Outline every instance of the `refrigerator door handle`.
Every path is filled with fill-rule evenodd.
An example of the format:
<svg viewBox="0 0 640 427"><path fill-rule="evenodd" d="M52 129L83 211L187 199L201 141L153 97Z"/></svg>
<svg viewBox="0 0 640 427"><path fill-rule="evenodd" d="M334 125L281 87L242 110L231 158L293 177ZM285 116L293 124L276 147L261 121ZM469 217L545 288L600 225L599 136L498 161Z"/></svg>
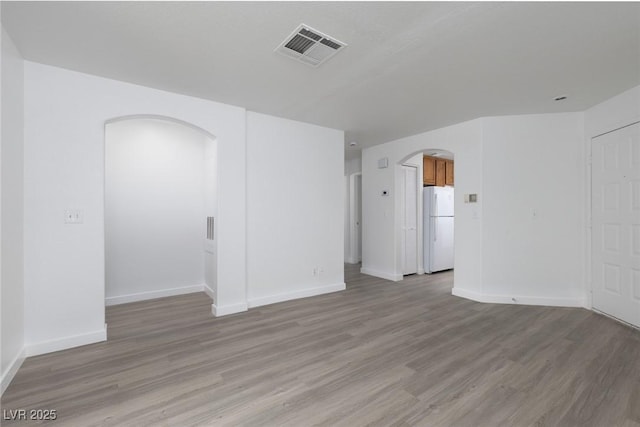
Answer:
<svg viewBox="0 0 640 427"><path fill-rule="evenodd" d="M434 237L434 242L437 241L437 220L438 222L437 217L434 217L434 231L433 233Z"/></svg>
<svg viewBox="0 0 640 427"><path fill-rule="evenodd" d="M434 207L433 215L438 215L438 193L434 191Z"/></svg>

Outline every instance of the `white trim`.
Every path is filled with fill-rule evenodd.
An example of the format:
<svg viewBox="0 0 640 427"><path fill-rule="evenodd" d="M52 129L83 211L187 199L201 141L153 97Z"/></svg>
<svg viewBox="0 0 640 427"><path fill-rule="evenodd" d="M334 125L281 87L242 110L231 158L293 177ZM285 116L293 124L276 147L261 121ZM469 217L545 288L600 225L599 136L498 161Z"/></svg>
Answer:
<svg viewBox="0 0 640 427"><path fill-rule="evenodd" d="M585 134L584 155L584 171L585 175L584 197L584 213L583 217L584 221L584 245L583 262L585 304L585 308L592 309L592 263L591 259L592 253L591 249L592 241L592 165L593 143L592 138L587 138Z"/></svg>
<svg viewBox="0 0 640 427"><path fill-rule="evenodd" d="M633 115L630 117L616 120L591 130L591 135L587 135L587 139L593 139L604 135L620 129L640 122L640 115Z"/></svg>
<svg viewBox="0 0 640 427"><path fill-rule="evenodd" d="M83 334L56 339L33 344L25 345L25 356L29 357L38 355L67 349L71 348L99 342L106 341L107 337L107 330L106 325L103 328L99 330Z"/></svg>
<svg viewBox="0 0 640 427"><path fill-rule="evenodd" d="M341 291L346 289L346 283L337 283L339 284L334 284L311 288L290 292L267 296L266 297L252 298L248 300L248 308L257 307L281 302L291 300L303 298Z"/></svg>
<svg viewBox="0 0 640 427"><path fill-rule="evenodd" d="M8 369L2 375L0 382L0 397L8 387L26 358L25 348L23 347L22 349L16 356L9 365Z"/></svg>
<svg viewBox="0 0 640 427"><path fill-rule="evenodd" d="M204 283L203 284L195 285L188 286L155 291L151 291L125 295L109 297L105 298L105 302L106 306L122 304L165 297L180 295L198 292L206 292Z"/></svg>
<svg viewBox="0 0 640 427"><path fill-rule="evenodd" d="M357 264L361 261L355 259L351 257L349 257L346 262L350 264Z"/></svg>
<svg viewBox="0 0 640 427"><path fill-rule="evenodd" d="M364 274L384 279L396 282L403 280L403 274L390 273L382 272L363 267L360 270L361 273Z"/></svg>
<svg viewBox="0 0 640 427"><path fill-rule="evenodd" d="M454 287L452 290L452 295L464 298L483 303L513 304L518 305L552 306L559 307L575 307L584 308L586 304L585 299L580 297L571 298L567 297L561 297L553 298L547 297L507 295L488 295L475 292Z"/></svg>
<svg viewBox="0 0 640 427"><path fill-rule="evenodd" d="M212 304L212 315L218 317L238 313L247 311L248 307L246 303L239 303L230 305L222 306L216 306L216 304Z"/></svg>
<svg viewBox="0 0 640 427"><path fill-rule="evenodd" d="M204 284L202 289L204 293L205 293L213 300L215 300L215 294L213 290L206 284Z"/></svg>
<svg viewBox="0 0 640 427"><path fill-rule="evenodd" d="M597 309L593 308L592 311L598 314L611 319L622 324L632 328L640 331L640 327L639 325L635 325L604 312L601 311Z"/></svg>

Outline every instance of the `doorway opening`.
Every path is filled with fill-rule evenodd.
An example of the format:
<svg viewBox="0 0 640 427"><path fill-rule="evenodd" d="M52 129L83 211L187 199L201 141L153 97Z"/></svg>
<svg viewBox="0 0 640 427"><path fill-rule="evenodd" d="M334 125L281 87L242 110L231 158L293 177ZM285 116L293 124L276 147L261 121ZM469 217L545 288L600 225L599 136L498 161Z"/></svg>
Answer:
<svg viewBox="0 0 640 427"><path fill-rule="evenodd" d="M361 262L362 258L362 172L357 172L349 176L349 252L347 258L349 264L357 264Z"/></svg>
<svg viewBox="0 0 640 427"><path fill-rule="evenodd" d="M215 300L216 283L217 145L215 137L203 130L183 122L163 117L134 116L122 118L108 122L105 129L105 305L112 305L202 291Z"/></svg>
<svg viewBox="0 0 640 427"><path fill-rule="evenodd" d="M403 276L415 274L430 274L454 269L454 224L455 220L454 171L454 155L450 151L438 149L427 149L406 157L399 163L400 175L400 211L399 232L401 267Z"/></svg>

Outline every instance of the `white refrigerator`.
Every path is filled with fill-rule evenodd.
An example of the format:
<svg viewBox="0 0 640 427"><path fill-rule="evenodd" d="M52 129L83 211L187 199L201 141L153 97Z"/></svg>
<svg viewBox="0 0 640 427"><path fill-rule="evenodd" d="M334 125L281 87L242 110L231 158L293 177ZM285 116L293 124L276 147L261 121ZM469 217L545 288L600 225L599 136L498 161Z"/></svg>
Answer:
<svg viewBox="0 0 640 427"><path fill-rule="evenodd" d="M444 270L452 269L454 266L454 187L424 187L423 192L423 201L424 207L423 211L424 221L423 225L424 267L426 273L431 273Z"/></svg>

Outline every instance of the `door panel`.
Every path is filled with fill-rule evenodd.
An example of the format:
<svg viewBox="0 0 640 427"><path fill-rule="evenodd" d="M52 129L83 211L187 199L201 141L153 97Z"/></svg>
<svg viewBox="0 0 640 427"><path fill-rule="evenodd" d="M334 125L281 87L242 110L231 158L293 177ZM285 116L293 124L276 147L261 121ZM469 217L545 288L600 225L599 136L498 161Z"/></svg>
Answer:
<svg viewBox="0 0 640 427"><path fill-rule="evenodd" d="M427 156L423 156L423 185L436 185L436 165L434 157Z"/></svg>
<svg viewBox="0 0 640 427"><path fill-rule="evenodd" d="M448 186L453 186L454 184L454 162L450 160L447 160L445 170L446 168L446 175L445 184Z"/></svg>
<svg viewBox="0 0 640 427"><path fill-rule="evenodd" d="M636 326L640 327L640 124L635 124L592 139L592 287L594 308Z"/></svg>
<svg viewBox="0 0 640 427"><path fill-rule="evenodd" d="M440 187L444 187L446 182L446 161L442 159L436 159L436 183L435 185Z"/></svg>
<svg viewBox="0 0 640 427"><path fill-rule="evenodd" d="M418 188L417 183L417 167L403 166L404 187L403 202L404 209L403 228L404 239L403 244L404 249L403 274L412 274L417 273L417 268L418 264L417 259L417 192Z"/></svg>

